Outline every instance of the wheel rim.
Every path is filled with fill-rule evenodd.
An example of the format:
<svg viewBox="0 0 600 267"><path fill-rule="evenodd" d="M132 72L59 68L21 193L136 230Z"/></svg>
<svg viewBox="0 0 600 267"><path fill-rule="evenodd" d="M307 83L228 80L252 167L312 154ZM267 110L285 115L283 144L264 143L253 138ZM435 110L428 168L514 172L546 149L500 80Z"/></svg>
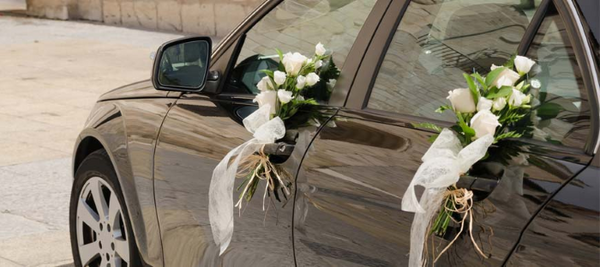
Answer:
<svg viewBox="0 0 600 267"><path fill-rule="evenodd" d="M127 231L123 216L122 207L113 188L104 180L98 177L92 177L85 184L82 189L78 200L76 221L77 241L80 260L82 266L99 267L122 267L129 266L130 258L130 254L129 247L126 235Z"/></svg>

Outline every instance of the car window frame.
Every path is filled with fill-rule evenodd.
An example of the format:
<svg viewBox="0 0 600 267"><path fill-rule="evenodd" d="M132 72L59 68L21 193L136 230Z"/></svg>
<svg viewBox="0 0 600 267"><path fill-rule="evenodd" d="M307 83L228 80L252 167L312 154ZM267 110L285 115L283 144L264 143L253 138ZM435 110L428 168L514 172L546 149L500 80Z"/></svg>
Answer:
<svg viewBox="0 0 600 267"><path fill-rule="evenodd" d="M453 123L426 117L375 109L367 107L369 99L383 61L397 29L411 0L399 0L392 4L385 15L365 55L365 59L361 66L344 104L344 108L354 112L376 116L399 119L403 121L408 125L419 122L431 122L443 127L450 127ZM598 100L596 92L598 88L593 87L589 60L594 60L584 55L583 42L584 38L577 33L573 19L573 15L568 9L565 2L570 0L543 0L537 9L518 47L518 55L525 55L529 48L544 18L550 4L554 4L559 14L565 23L569 39L574 47L578 48L575 53L577 62L583 77L585 90L587 90L591 113L590 126L590 132L584 146L583 150L573 147L553 145L546 142L535 142L535 140L526 140L546 147L563 148L570 151L575 149L588 155L593 155L599 139L598 120Z"/></svg>
<svg viewBox="0 0 600 267"><path fill-rule="evenodd" d="M215 95L216 98L232 100L233 99L248 100L253 99L255 95L250 93L231 93L223 92L224 88L231 77L232 71L235 67L240 53L243 48L246 35L259 22L268 14L274 10L284 0L274 0L272 1L267 1L256 10L239 26L226 37L223 40L213 53L216 58L212 60L211 69L215 66L221 65L226 61L227 66L219 81L218 89ZM340 78L332 92L331 97L326 106L337 107L342 107L353 83L356 77L356 75L370 43L377 30L380 23L393 0L377 0L361 28L354 42L351 47L341 70Z"/></svg>

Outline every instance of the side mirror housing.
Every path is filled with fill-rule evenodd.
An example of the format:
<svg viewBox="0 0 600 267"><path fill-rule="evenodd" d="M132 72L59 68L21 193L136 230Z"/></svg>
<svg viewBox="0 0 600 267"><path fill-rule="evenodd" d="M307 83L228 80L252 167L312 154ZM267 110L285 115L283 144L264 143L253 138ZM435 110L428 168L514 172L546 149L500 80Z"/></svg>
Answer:
<svg viewBox="0 0 600 267"><path fill-rule="evenodd" d="M152 78L152 83L157 90L161 90L191 92L199 92L203 90L209 75L210 58L212 49L212 42L210 37L188 37L175 40L163 44L158 50L154 59Z"/></svg>

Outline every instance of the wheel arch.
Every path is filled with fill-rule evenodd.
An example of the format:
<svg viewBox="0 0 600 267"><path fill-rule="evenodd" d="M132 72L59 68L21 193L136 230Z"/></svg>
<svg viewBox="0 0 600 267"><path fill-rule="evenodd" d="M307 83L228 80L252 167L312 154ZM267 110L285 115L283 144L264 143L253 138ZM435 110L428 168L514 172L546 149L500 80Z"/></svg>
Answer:
<svg viewBox="0 0 600 267"><path fill-rule="evenodd" d="M72 166L72 177L75 178L75 174L85 158L95 151L101 149L105 150L109 158L118 180L118 186L121 188L131 223L131 226L139 253L144 266L162 266L162 247L155 244L150 238L155 239L155 234L147 232L147 226L142 218L142 206L139 200L138 191L135 185L131 163L128 152L128 148L127 131L125 122L118 104L109 102L98 102L92 111L85 126L77 138L73 153Z"/></svg>
<svg viewBox="0 0 600 267"><path fill-rule="evenodd" d="M85 136L80 142L79 141L74 153L73 166L73 176L77 171L84 159L92 153L98 150L102 149L106 150L103 144L96 138L92 136Z"/></svg>

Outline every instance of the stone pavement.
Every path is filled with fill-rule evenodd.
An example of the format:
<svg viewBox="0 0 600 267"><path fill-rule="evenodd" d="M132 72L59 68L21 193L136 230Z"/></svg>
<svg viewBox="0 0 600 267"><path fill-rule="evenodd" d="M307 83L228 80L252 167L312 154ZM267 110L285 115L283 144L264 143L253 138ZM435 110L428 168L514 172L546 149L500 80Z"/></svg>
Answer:
<svg viewBox="0 0 600 267"><path fill-rule="evenodd" d="M148 57L161 43L181 36L171 34L159 33L78 22L55 21L11 16L0 13L0 107L0 266L63 266L72 263L68 226L68 205L72 180L71 171L71 157L75 139L98 96L115 87L149 78L152 62ZM0 0L0 9L19 2L15 0Z"/></svg>

